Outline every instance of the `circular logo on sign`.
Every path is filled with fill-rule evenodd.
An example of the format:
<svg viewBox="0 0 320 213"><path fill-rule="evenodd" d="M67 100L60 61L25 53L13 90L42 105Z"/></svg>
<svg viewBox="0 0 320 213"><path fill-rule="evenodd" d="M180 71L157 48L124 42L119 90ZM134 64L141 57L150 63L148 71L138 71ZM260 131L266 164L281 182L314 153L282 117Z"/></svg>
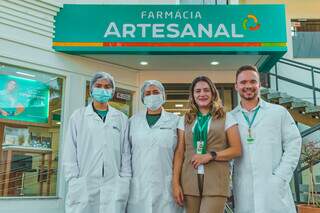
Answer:
<svg viewBox="0 0 320 213"><path fill-rule="evenodd" d="M249 14L243 21L242 25L244 30L249 30L254 31L259 29L260 27L260 23L258 21L257 17L253 15ZM248 23L250 19L253 20L254 26L248 26Z"/></svg>

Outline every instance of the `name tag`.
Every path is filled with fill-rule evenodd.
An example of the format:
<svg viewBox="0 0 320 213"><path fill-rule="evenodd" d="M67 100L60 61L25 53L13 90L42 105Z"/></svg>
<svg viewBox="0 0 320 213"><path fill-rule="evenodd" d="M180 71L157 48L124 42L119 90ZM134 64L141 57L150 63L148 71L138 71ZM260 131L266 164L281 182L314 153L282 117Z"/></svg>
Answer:
<svg viewBox="0 0 320 213"><path fill-rule="evenodd" d="M205 173L204 169L204 165L199 165L198 168L198 174L204 174Z"/></svg>
<svg viewBox="0 0 320 213"><path fill-rule="evenodd" d="M202 141L197 141L196 155L197 154L202 154L202 148L203 150L204 142Z"/></svg>
<svg viewBox="0 0 320 213"><path fill-rule="evenodd" d="M196 154L202 154L202 150L204 147L204 141L197 141L197 145ZM199 165L197 171L198 169L198 174L204 174L204 165Z"/></svg>
<svg viewBox="0 0 320 213"><path fill-rule="evenodd" d="M172 128L170 127L160 127L160 129L167 130L172 130Z"/></svg>

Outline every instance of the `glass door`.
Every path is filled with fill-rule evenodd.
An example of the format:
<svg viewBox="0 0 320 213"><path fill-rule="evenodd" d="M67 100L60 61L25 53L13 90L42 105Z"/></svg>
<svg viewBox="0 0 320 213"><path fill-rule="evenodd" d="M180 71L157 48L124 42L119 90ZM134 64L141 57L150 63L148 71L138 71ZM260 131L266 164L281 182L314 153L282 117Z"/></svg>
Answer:
<svg viewBox="0 0 320 213"><path fill-rule="evenodd" d="M164 108L166 111L174 113L181 116L183 115L187 112L188 108L189 96L189 90L190 84L184 84L186 83L181 84L167 83L169 84L164 84L164 85L166 92L166 103L164 104ZM230 111L236 106L237 102L237 97L236 93L234 89L234 84L216 84L216 86L219 92L219 94L224 105L226 111Z"/></svg>

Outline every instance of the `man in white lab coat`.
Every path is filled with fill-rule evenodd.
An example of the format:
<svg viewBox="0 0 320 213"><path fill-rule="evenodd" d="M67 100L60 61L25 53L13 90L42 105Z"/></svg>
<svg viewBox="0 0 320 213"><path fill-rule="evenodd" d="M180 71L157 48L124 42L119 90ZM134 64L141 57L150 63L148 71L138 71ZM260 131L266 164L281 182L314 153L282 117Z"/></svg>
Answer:
<svg viewBox="0 0 320 213"><path fill-rule="evenodd" d="M68 189L66 199L66 213L118 213L125 212L126 205L129 193L129 185L131 174L131 164L130 145L127 139L128 120L126 115L110 106L108 102L113 96L115 89L115 83L112 76L104 72L95 73L90 85L91 93L93 100L87 107L83 107L75 111L71 116L68 129L63 148L63 165L65 177L68 184Z"/></svg>
<svg viewBox="0 0 320 213"><path fill-rule="evenodd" d="M259 98L260 83L259 74L255 66L246 65L239 68L236 75L236 81L235 88L238 92L241 98L240 104L231 113L238 122L242 145L243 154L241 158L237 158L234 162L233 185L233 190L235 202L235 213L296 213L295 206L289 184L292 177L300 156L301 146L301 137L295 122L287 110L283 106L268 103Z"/></svg>

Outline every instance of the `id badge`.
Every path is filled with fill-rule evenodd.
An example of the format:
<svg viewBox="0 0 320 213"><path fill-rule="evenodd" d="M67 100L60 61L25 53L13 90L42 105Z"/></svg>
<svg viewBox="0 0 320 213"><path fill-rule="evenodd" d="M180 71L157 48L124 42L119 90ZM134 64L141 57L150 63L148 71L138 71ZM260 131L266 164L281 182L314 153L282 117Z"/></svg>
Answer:
<svg viewBox="0 0 320 213"><path fill-rule="evenodd" d="M203 146L204 146L204 142L202 141L197 141L196 154L202 154Z"/></svg>
<svg viewBox="0 0 320 213"><path fill-rule="evenodd" d="M204 164L203 166L202 164L198 166L197 173L200 174L204 174L205 173L204 168Z"/></svg>
<svg viewBox="0 0 320 213"><path fill-rule="evenodd" d="M247 144L253 144L255 140L252 136L247 136L247 140L246 138Z"/></svg>

